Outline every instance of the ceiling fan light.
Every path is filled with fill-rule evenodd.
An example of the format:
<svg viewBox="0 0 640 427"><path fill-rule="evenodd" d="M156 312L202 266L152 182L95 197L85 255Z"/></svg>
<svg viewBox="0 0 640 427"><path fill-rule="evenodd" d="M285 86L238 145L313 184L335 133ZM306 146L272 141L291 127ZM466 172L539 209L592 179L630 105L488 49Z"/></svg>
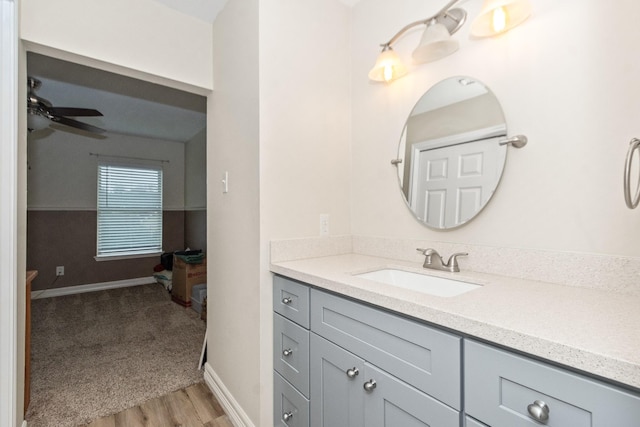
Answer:
<svg viewBox="0 0 640 427"><path fill-rule="evenodd" d="M27 126L29 131L31 132L44 129L48 127L51 121L46 117L36 112L29 110L27 118Z"/></svg>
<svg viewBox="0 0 640 427"><path fill-rule="evenodd" d="M370 71L368 75L370 80L382 82L389 82L407 74L407 70L394 50L387 46L379 55L374 66Z"/></svg>
<svg viewBox="0 0 640 427"><path fill-rule="evenodd" d="M455 52L459 48L459 44L457 40L452 39L450 33L444 25L434 20L434 22L430 23L425 30L418 47L414 50L412 56L415 63L424 63L434 61L445 57Z"/></svg>
<svg viewBox="0 0 640 427"><path fill-rule="evenodd" d="M485 0L480 13L472 23L471 34L476 37L488 37L497 35L508 31L524 22L531 14L532 9L529 0Z"/></svg>

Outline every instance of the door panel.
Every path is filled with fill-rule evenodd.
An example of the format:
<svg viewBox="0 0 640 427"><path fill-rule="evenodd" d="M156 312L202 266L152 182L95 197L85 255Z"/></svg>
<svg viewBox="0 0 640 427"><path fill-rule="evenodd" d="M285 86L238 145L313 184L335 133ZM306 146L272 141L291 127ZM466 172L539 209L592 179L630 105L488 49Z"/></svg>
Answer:
<svg viewBox="0 0 640 427"><path fill-rule="evenodd" d="M362 387L362 379L365 365L361 359L332 343L312 333L311 338L311 358L310 362L311 382L311 427L364 427L364 391ZM352 377L347 375L347 370L353 370Z"/></svg>
<svg viewBox="0 0 640 427"><path fill-rule="evenodd" d="M372 380L376 382L376 387L370 392L366 392L365 407L365 426L370 427L425 427L429 426L436 427L460 427L460 416L459 412L425 394L366 362L365 367L365 374L360 383Z"/></svg>
<svg viewBox="0 0 640 427"><path fill-rule="evenodd" d="M446 228L458 226L473 217L490 198L499 176L495 151L499 150L498 138L490 138L486 140L422 150L417 153L417 160L414 164L411 191L411 206L418 218L437 228Z"/></svg>

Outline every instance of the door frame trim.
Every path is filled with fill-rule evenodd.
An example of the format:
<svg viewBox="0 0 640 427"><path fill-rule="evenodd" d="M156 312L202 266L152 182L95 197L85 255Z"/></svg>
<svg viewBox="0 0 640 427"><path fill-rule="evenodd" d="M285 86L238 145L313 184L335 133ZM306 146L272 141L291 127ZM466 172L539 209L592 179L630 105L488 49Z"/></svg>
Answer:
<svg viewBox="0 0 640 427"><path fill-rule="evenodd" d="M0 299L0 338L0 396L0 425L17 426L23 422L17 411L17 386L18 382L17 361L17 332L18 328L17 315L17 246L18 178L17 173L18 157L18 4L13 0L0 0L0 72L3 76L0 82L0 143L2 147L2 155L0 159L0 213Z"/></svg>

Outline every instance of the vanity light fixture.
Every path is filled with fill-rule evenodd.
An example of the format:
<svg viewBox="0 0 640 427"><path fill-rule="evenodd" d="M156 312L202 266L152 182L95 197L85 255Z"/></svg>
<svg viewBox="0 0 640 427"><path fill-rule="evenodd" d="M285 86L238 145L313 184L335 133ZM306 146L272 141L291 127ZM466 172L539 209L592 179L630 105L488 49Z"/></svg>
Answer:
<svg viewBox="0 0 640 427"><path fill-rule="evenodd" d="M421 63L437 60L456 51L458 43L450 38L465 22L467 14L462 8L450 9L458 0L451 0L436 14L426 19L410 23L395 34L387 43L381 44L382 50L374 66L369 73L369 78L374 81L389 82L406 74L406 69L397 55L392 49L392 45L405 33L412 28L422 25L426 26L420 43L414 52L414 61ZM389 61L389 51L393 52L394 62Z"/></svg>
<svg viewBox="0 0 640 427"><path fill-rule="evenodd" d="M413 52L412 56L415 63L424 63L434 61L445 57L455 52L459 46L458 41L452 39L451 35L458 31L466 21L467 14L464 9L452 7L460 0L451 0L439 11L434 15L426 19L410 23L395 34L387 43L381 44L382 50L368 75L371 80L381 82L389 82L405 75L407 70L393 50L392 45L409 30L420 25L426 26L419 45ZM480 14L472 24L472 34L476 37L486 37L503 33L523 22L531 14L531 7L528 0L485 0Z"/></svg>
<svg viewBox="0 0 640 427"><path fill-rule="evenodd" d="M488 37L498 35L511 29L525 21L531 15L531 5L529 0L485 0L480 13L472 23L471 34L476 37Z"/></svg>
<svg viewBox="0 0 640 427"><path fill-rule="evenodd" d="M414 50L412 56L415 63L424 63L437 60L449 55L459 49L459 42L451 38L451 34L444 24L440 23L437 19L433 19L427 26L423 34L419 46Z"/></svg>

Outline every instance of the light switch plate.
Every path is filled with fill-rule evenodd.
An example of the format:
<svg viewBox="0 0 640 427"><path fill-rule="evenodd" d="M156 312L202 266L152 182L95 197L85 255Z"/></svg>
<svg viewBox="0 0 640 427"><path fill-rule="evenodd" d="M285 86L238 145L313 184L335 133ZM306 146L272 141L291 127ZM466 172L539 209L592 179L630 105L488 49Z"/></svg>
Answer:
<svg viewBox="0 0 640 427"><path fill-rule="evenodd" d="M229 180L228 171L225 171L222 178L223 189L222 192L224 193L228 193L229 189L229 184L228 186Z"/></svg>

